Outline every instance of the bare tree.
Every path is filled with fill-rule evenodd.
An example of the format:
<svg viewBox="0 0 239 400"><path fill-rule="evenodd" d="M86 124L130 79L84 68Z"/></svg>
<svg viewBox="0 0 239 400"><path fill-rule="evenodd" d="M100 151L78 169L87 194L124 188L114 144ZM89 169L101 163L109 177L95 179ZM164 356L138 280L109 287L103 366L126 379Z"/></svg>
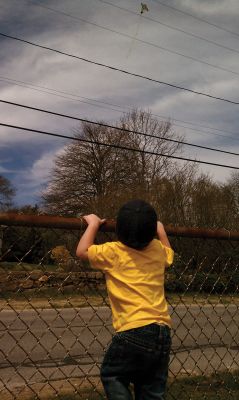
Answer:
<svg viewBox="0 0 239 400"><path fill-rule="evenodd" d="M80 142L73 142L65 148L64 152L56 158L51 180L47 189L43 196L47 210L53 213L68 215L74 215L87 212L93 209L97 212L106 211L107 208L111 209L126 187L131 187L134 183L134 172L136 169L137 156L128 151L120 149L115 146L131 147L128 138L120 131L114 131L111 129L87 123L83 123L81 128L74 130L75 137L89 141L88 143ZM106 144L105 146L98 143ZM107 197L107 205L105 201Z"/></svg>
<svg viewBox="0 0 239 400"><path fill-rule="evenodd" d="M238 231L239 221L239 172L237 171L233 171L230 178L229 179L223 186L222 184L222 189L227 197L231 200L228 202L227 213L227 220L229 224L230 222L230 227L233 229L237 229Z"/></svg>
<svg viewBox="0 0 239 400"><path fill-rule="evenodd" d="M139 183L144 186L148 187L154 185L155 181L165 176L169 176L175 169L176 164L172 160L170 157L176 153L179 154L182 149L182 144L176 142L182 141L183 137L177 134L173 131L171 123L168 121L163 121L161 122L155 118L153 118L151 113L141 110L134 110L121 118L119 125L120 127L145 134L146 135L139 135L136 133L130 133L132 139L142 151L139 155L138 160L138 169ZM147 154L148 151L161 154L161 156L157 155Z"/></svg>
<svg viewBox="0 0 239 400"><path fill-rule="evenodd" d="M198 167L194 164L185 164L177 169L172 170L169 175L158 179L157 183L156 183L153 197L155 206L158 210L159 215L161 219L169 224L180 225L185 225L192 221L192 193L195 187L198 173Z"/></svg>
<svg viewBox="0 0 239 400"><path fill-rule="evenodd" d="M8 179L0 175L0 212L3 212L8 210L12 205L12 199L15 193L15 191L13 187ZM0 257L2 253L3 239L3 230L1 226L0 227Z"/></svg>
<svg viewBox="0 0 239 400"><path fill-rule="evenodd" d="M181 148L180 144L163 140L165 138L181 139L173 133L169 122L160 122L152 117L149 112L135 110L122 118L117 125L119 129L107 128L100 125L95 125L88 123L83 123L79 128L74 130L75 137L89 141L88 143L74 141L66 147L63 153L56 158L55 166L47 189L43 195L46 211L57 214L72 215L93 211L113 217L119 206L125 201L133 197L139 197L151 200L152 188L154 188L158 178L167 175L175 165L168 157L147 154L147 150L170 156ZM152 136L137 135L136 131L148 134ZM133 130L133 133L124 131L124 129Z"/></svg>
<svg viewBox="0 0 239 400"><path fill-rule="evenodd" d="M2 211L6 211L12 205L12 201L14 194L15 196L15 191L12 185L8 179L0 175L0 210Z"/></svg>
<svg viewBox="0 0 239 400"><path fill-rule="evenodd" d="M237 229L238 225L238 218L239 214L236 201L236 188L231 181L223 185L213 181L209 175L200 172L197 166L191 167L185 164L185 168L174 172L169 178L165 177L159 180L157 184L158 191L155 195L156 208L158 208L159 214L163 221L176 225L216 228Z"/></svg>

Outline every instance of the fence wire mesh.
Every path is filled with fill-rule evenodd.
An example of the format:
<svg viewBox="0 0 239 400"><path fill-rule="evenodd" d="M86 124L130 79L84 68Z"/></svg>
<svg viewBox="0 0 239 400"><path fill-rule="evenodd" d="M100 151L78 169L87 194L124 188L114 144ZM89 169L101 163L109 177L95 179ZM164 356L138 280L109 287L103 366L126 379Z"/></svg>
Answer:
<svg viewBox="0 0 239 400"><path fill-rule="evenodd" d="M105 349L110 341L113 333L111 318L104 277L100 272L92 270L88 264L75 258L75 249L83 229L77 230L45 228L40 228L33 225L29 227L13 226L1 226L0 289L0 399L89 399L93 400L105 398L99 376L99 370ZM239 280L239 257L238 240L218 240L216 233L214 238L171 237L172 246L176 253L174 265L167 270L165 284L167 297L173 322L173 342L171 356L167 398L171 400L208 399L230 399L235 400L239 398L239 316L238 312L239 300L238 292ZM97 237L98 243L115 239L113 233L99 233Z"/></svg>

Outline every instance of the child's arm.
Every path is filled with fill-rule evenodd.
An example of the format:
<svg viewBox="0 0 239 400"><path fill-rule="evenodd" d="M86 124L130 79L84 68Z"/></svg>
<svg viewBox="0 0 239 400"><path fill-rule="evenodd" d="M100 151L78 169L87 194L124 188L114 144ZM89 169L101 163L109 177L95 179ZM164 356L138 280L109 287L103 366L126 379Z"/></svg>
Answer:
<svg viewBox="0 0 239 400"><path fill-rule="evenodd" d="M77 257L82 258L80 259L87 260L88 258L88 249L94 242L97 233L99 228L105 221L105 219L100 219L97 215L91 214L83 217L84 219L88 224L88 226L86 230L82 236L79 242L77 247L76 252Z"/></svg>
<svg viewBox="0 0 239 400"><path fill-rule="evenodd" d="M157 221L157 232L159 239L164 246L171 248L171 246L166 233L163 225L160 221Z"/></svg>

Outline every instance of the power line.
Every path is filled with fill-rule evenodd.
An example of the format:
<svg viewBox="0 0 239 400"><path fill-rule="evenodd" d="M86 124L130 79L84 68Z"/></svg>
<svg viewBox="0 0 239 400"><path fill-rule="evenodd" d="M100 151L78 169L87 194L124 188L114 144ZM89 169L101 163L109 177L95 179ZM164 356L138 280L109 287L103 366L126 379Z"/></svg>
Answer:
<svg viewBox="0 0 239 400"><path fill-rule="evenodd" d="M154 1L156 3L160 4L165 7L175 10L178 12L191 17L195 19L200 21L217 28L218 29L222 30L226 32L234 35L239 36L239 33L237 33L226 28L224 28L214 23L207 21L204 19L196 16L192 14L185 11L183 11L173 6L168 5L161 1L157 0L151 0Z"/></svg>
<svg viewBox="0 0 239 400"><path fill-rule="evenodd" d="M239 50L223 45L195 34L190 32L188 32L180 28L171 25L154 18L143 15L131 10L104 0L96 0L101 2L102 3L106 4L118 9L125 11L134 15L140 15L140 18L154 22L173 30L180 32L186 35L214 45L216 46L230 51L239 54ZM59 12L60 11L47 7L43 6L44 8L48 8L52 10L53 11ZM66 15L70 16L69 14ZM34 0L37 1L39 0Z"/></svg>
<svg viewBox="0 0 239 400"><path fill-rule="evenodd" d="M116 104L89 98L71 93L69 92L61 91L51 88L44 86L38 85L34 85L31 83L26 82L1 76L0 77L0 81L4 81L8 83L13 83L18 86L27 88L36 91L49 94L58 97L66 99L71 101L75 101L90 105L96 107L108 109L114 111L125 114L127 114L127 111L123 111L122 109L135 110L135 107L129 106L123 106ZM222 130L217 128L212 127L194 123L187 121L179 119L171 118L167 116L152 113L150 114L158 119L168 120L172 120L174 125L180 127L194 131L201 134L212 135L222 137L229 138L235 141L239 141L239 139L229 135L224 135L213 132L206 132L199 129L194 128L178 124L173 121L178 121L184 123L194 126L198 126L204 129L208 129L217 131L225 133L230 133L235 134L235 132ZM106 106L102 106L91 102L91 101L115 107L122 108L120 110L116 109ZM90 101L79 100L78 98L82 98ZM77 98L71 98L64 95L76 97ZM55 93L51 93L52 90Z"/></svg>
<svg viewBox="0 0 239 400"><path fill-rule="evenodd" d="M45 135L67 139L78 141L86 143L97 144L97 145L126 150L134 152L147 154L159 156L185 161L196 163L211 165L221 167L239 170L239 167L232 166L223 164L213 163L200 160L195 160L177 156L168 155L161 153L145 150L137 149L125 146L116 145L114 144L110 144L98 141L93 141L81 138L78 138L70 136L48 132L40 130L32 129L19 126L2 123L0 123L0 126L16 129L22 130L28 132L35 133L39 133Z"/></svg>
<svg viewBox="0 0 239 400"><path fill-rule="evenodd" d="M229 138L235 141L239 141L239 138L234 137L229 135L225 135L219 134L212 132L206 132L199 129L193 128L183 125L178 124L174 122L173 122L174 125L178 127L183 127L181 128L189 129L192 131L194 131L200 134L212 135L221 137L229 139L227 138ZM211 129L222 132L227 132L216 128L213 128L205 126L199 124L195 124L195 127L196 126L200 126L205 129ZM185 123L187 124L191 124L191 122L184 121L180 120L176 120L176 121L180 121ZM230 132L233 134L234 134L234 132ZM193 125L194 127L194 124L192 124ZM152 115L154 115L153 113ZM172 120L174 121L174 119Z"/></svg>
<svg viewBox="0 0 239 400"><path fill-rule="evenodd" d="M6 104L13 105L19 107L28 109L53 115L62 117L79 121L81 122L93 124L99 126L117 130L129 133L133 133L139 135L147 137L154 138L166 141L175 143L189 146L208 150L223 153L232 155L239 156L239 153L235 153L219 149L204 146L186 142L154 135L125 128L118 127L113 125L106 124L101 122L97 122L65 114L59 113L44 109L38 108L32 106L28 106L21 104L0 99L0 102Z"/></svg>
<svg viewBox="0 0 239 400"><path fill-rule="evenodd" d="M86 62L95 65L109 69L139 78L147 80L151 82L162 84L170 87L185 91L206 97L237 105L239 104L239 102L224 98L215 96L202 92L197 91L177 85L172 84L164 81L160 81L146 76L131 72L115 67L105 64L94 61L72 54L64 52L63 51L46 46L34 43L30 41L9 35L0 32L0 36L18 41L22 42L29 45L47 50L54 52L58 54L66 56Z"/></svg>
<svg viewBox="0 0 239 400"><path fill-rule="evenodd" d="M85 23L88 24L92 25L104 30L114 33L144 44L148 45L152 47L157 48L166 52L186 58L191 60L195 62L201 63L205 65L209 66L222 71L231 73L235 75L239 75L239 72L234 71L225 67L221 67L217 65L209 63L209 62L198 59L198 58L186 55L185 54L174 50L170 50L169 48L162 46L156 44L148 41L143 40L138 38L116 30L111 28L106 27L98 24L79 17L73 16L72 15L52 8L41 4L37 4L35 5L49 10L63 15Z"/></svg>
<svg viewBox="0 0 239 400"><path fill-rule="evenodd" d="M0 81L3 81L9 83L14 83L14 85L27 88L36 91L43 93L51 94L51 95L63 98L68 100L75 101L101 108L108 109L118 112L122 112L121 110L117 110L112 108L92 103L89 101L100 102L98 103L108 104L112 106L119 107L123 108L122 107L105 102L92 99L82 96L76 95L72 93L63 91L61 91L43 86L38 85L34 85L30 83L13 79L8 78L0 76ZM78 98L89 100L90 101L79 100ZM67 97L69 96L76 97L74 98ZM64 94L69 95L67 96L62 95L63 93ZM54 93L50 92L53 91Z"/></svg>

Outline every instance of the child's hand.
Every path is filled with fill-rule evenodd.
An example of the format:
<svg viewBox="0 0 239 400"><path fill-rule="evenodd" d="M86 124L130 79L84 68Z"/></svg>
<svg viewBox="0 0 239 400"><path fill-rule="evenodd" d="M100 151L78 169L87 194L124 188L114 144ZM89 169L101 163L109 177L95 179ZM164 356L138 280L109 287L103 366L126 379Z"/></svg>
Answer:
<svg viewBox="0 0 239 400"><path fill-rule="evenodd" d="M96 215L95 214L91 214L89 215L83 216L83 218L87 223L88 225L92 225L99 226L103 224L106 220L107 219L102 219Z"/></svg>
<svg viewBox="0 0 239 400"><path fill-rule="evenodd" d="M81 238L78 244L76 251L76 255L82 259L84 260L88 260L88 249L94 242L95 237L100 226L101 225L105 222L105 219L102 219L98 217L98 216L94 214L90 214L90 215L83 216L83 219L87 222L88 226Z"/></svg>

